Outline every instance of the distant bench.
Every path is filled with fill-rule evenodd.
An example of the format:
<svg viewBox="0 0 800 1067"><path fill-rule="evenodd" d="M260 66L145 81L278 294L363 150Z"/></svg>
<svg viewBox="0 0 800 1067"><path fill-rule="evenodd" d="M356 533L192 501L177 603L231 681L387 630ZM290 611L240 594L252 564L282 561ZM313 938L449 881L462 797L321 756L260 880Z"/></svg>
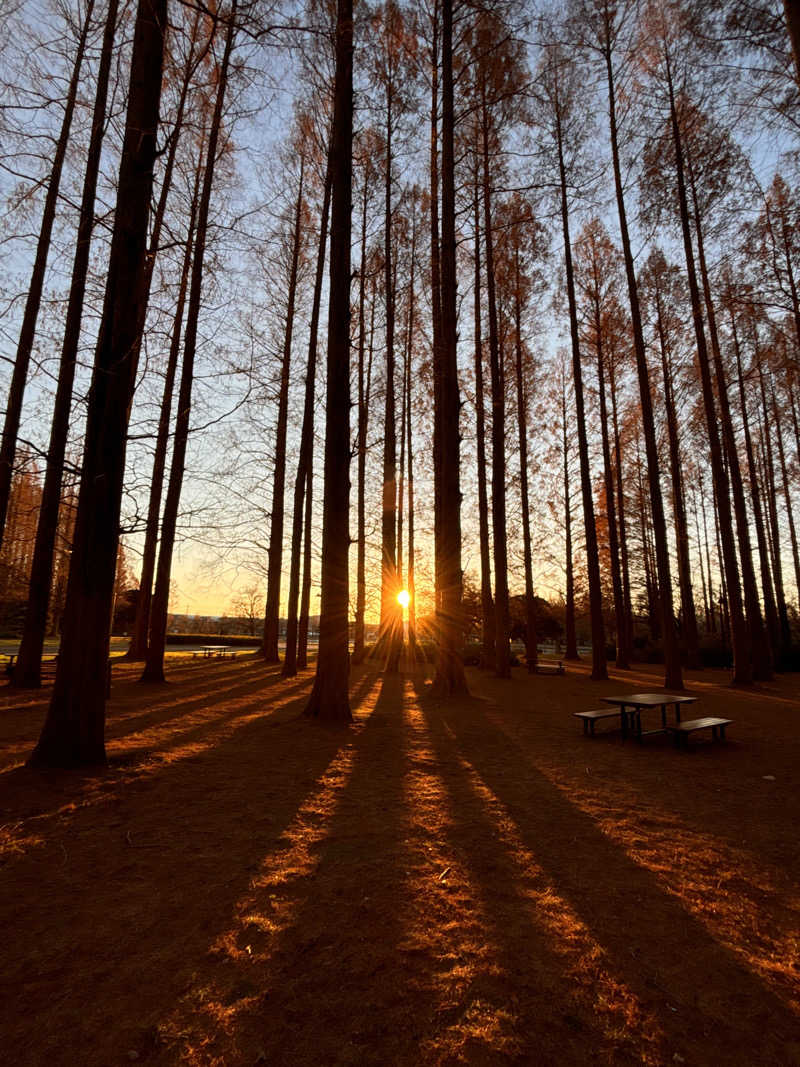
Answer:
<svg viewBox="0 0 800 1067"><path fill-rule="evenodd" d="M673 733L676 745L688 748L689 737L691 733L704 729L711 729L713 740L725 740L725 731L727 726L732 724L733 720L714 717L705 717L697 719L684 721L666 727L669 731Z"/></svg>
<svg viewBox="0 0 800 1067"><path fill-rule="evenodd" d="M535 666L535 673L545 675L561 675L565 673L565 670L562 661L558 661L557 664L549 663L537 663Z"/></svg>
<svg viewBox="0 0 800 1067"><path fill-rule="evenodd" d="M582 720L584 735L595 736L595 726L597 721L610 718L620 719L620 713L618 709L606 707L607 708L572 713L577 717Z"/></svg>
<svg viewBox="0 0 800 1067"><path fill-rule="evenodd" d="M237 650L231 646L218 646L203 646L199 649L193 652L193 658L199 656L203 658L219 658L223 659L228 658L235 658Z"/></svg>

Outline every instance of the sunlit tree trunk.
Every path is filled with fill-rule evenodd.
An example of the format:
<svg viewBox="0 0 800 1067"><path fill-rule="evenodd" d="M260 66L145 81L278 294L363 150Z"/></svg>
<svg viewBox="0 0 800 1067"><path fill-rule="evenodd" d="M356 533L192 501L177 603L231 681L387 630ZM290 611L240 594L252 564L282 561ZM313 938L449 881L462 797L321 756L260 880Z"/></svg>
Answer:
<svg viewBox="0 0 800 1067"><path fill-rule="evenodd" d="M758 475L750 427L738 331L734 309L731 304L730 309L731 329L737 372L741 417L750 486L750 496L758 549L765 618L774 660L779 660L784 646L788 646L790 639L785 603L783 601L783 616L785 620L785 629L782 635L775 592L782 584L776 573L774 586L770 566L769 549L766 536ZM778 599L783 600L782 589Z"/></svg>
<svg viewBox="0 0 800 1067"><path fill-rule="evenodd" d="M724 467L710 367L710 363L704 328L701 301L691 237L685 176L683 147L675 102L670 66L667 56L667 67L671 125L675 155L676 179L679 202L680 218L697 351L697 365L700 373L706 425L708 436L716 506L720 519L722 556L731 623L734 666L734 684L748 685L753 681L752 648L751 637L745 616L735 548L729 490L729 479Z"/></svg>
<svg viewBox="0 0 800 1067"><path fill-rule="evenodd" d="M611 49L609 45L606 51L610 130L616 199L628 289L630 306L648 474L648 485L653 524L659 600L663 617L662 623L666 689L682 689L683 682L677 633L674 614L671 572L653 410L637 283L628 227L619 153L616 111L616 93Z"/></svg>
<svg viewBox="0 0 800 1067"><path fill-rule="evenodd" d="M412 255L412 268L409 317L411 342L409 346L409 356L406 368L407 383L406 388L407 393L406 426L408 457L408 474L407 497L408 526L407 579L406 585L409 595L408 618L408 643L411 662L417 662L417 648L415 586L415 525L414 502L414 455L412 429L412 379L413 343L415 320L414 262Z"/></svg>
<svg viewBox="0 0 800 1067"><path fill-rule="evenodd" d="M600 302L600 265L594 256L592 266L591 294L594 342L596 348L601 439L611 574L616 626L616 666L621 669L630 669L626 637L627 629L619 550L615 495L609 435L606 389L606 354L604 348L604 330Z"/></svg>
<svg viewBox="0 0 800 1067"><path fill-rule="evenodd" d="M360 299L360 320L358 381L359 397L357 499L357 589L353 663L359 663L365 656L366 564L366 473L367 439L369 420L369 406L371 394L371 378L374 344L376 295L373 283L370 304L370 319L368 352L365 369L364 351L366 327L366 310L364 304L364 288L362 288ZM367 194L365 189L362 222L362 287L366 263L366 220Z"/></svg>
<svg viewBox="0 0 800 1067"><path fill-rule="evenodd" d="M589 588L592 650L592 678L596 680L607 678L606 654L598 551L585 416L583 383L569 222L566 167L565 169L560 114L556 118L560 189L560 205L564 247L569 311L578 441Z"/></svg>
<svg viewBox="0 0 800 1067"><path fill-rule="evenodd" d="M479 538L481 575L481 610L482 618L480 663L483 668L493 668L495 660L494 608L492 595L489 532L486 457L485 404L484 396L481 275L479 171L476 146L474 209L474 326L475 342L474 355L477 465Z"/></svg>
<svg viewBox="0 0 800 1067"><path fill-rule="evenodd" d="M327 366L326 423L323 510L320 634L315 681L305 713L326 722L352 722L348 689L349 667L348 598L350 421L350 311L353 105L353 0L338 0L336 28L336 68L331 148L332 204Z"/></svg>
<svg viewBox="0 0 800 1067"><path fill-rule="evenodd" d="M625 645L629 663L633 655L633 617L626 512L626 505L623 481L623 466L621 436L619 425L615 360L612 355L607 364L614 440L614 468L616 495L616 510L619 538L621 580L622 584L625 626Z"/></svg>
<svg viewBox="0 0 800 1067"><path fill-rule="evenodd" d="M118 0L111 0L107 11L84 180L77 235L45 474L31 568L28 600L19 652L11 680L12 686L38 688L41 684L41 661L46 631L54 565L54 559L74 378L79 345L94 218L95 198L105 124L109 77L117 22Z"/></svg>
<svg viewBox="0 0 800 1067"><path fill-rule="evenodd" d="M687 171L694 210L694 226L702 286L715 375L716 393L719 421L722 431L722 444L727 457L728 473L738 537L741 578L747 622L752 648L753 677L758 680L766 680L772 677L772 658L761 611L755 577L747 511L737 445L734 433L726 379L719 342L714 304L712 298L705 254L702 219L699 211L691 156L686 152Z"/></svg>
<svg viewBox="0 0 800 1067"><path fill-rule="evenodd" d="M216 97L208 137L202 187L197 214L197 224L188 301L183 354L169 480L165 498L155 584L152 602L147 655L141 681L163 683L167 619L172 561L189 434L195 359L202 291L207 234L215 168L230 61L236 29L238 0L234 0L229 11L223 56L218 72Z"/></svg>
<svg viewBox="0 0 800 1067"><path fill-rule="evenodd" d="M151 478L136 611L130 645L126 655L128 660L145 660L147 649L153 581L157 556L160 512L170 433L173 395L180 345L182 319L190 272L194 230L202 169L199 165L196 170L188 241L185 250L179 295L180 315L173 316L179 327L173 334L165 375ZM149 296L174 169L178 145L184 129L184 114L193 77L199 63L205 56L214 38L214 32L209 33L206 43L199 53L195 53L200 17L199 12L193 21L190 51L184 71L175 121L171 133L162 182L153 221L146 271L146 291Z"/></svg>
<svg viewBox="0 0 800 1067"><path fill-rule="evenodd" d="M308 665L308 633L310 622L310 602L312 578L312 532L313 510L313 467L309 464L305 490L303 544L303 567L298 627L297 650L297 669L306 669Z"/></svg>
<svg viewBox="0 0 800 1067"><path fill-rule="evenodd" d="M771 404L777 443L785 505L789 528L795 574L796 587L800 599L800 553L798 549L798 540L794 518L783 435L780 415L780 411L774 391L771 389Z"/></svg>
<svg viewBox="0 0 800 1067"><path fill-rule="evenodd" d="M397 672L401 647L402 623L400 606L397 600L399 589L397 571L397 474L395 384L395 291L392 250L392 180L393 86L390 79L386 87L386 163L384 193L384 277L386 357L385 364L384 429L381 546L382 544L380 626L378 648L381 655L385 655L385 670L390 673Z"/></svg>
<svg viewBox="0 0 800 1067"><path fill-rule="evenodd" d="M516 389L518 424L520 468L520 488L523 534L523 550L525 581L526 625L526 656L528 673L535 673L538 660L535 605L534 598L528 479L528 412L523 373L521 322L521 308L519 252L516 248L515 259L516 280L514 305Z"/></svg>
<svg viewBox="0 0 800 1067"><path fill-rule="evenodd" d="M305 630L303 637L302 623L298 613L301 583L301 552L303 543L304 505L306 486L311 484L310 474L313 460L315 390L320 311L329 224L331 189L330 159L327 159L311 316L310 321L303 415L298 463L294 486L289 588L287 610L286 646L282 673L283 677L294 677L299 666L307 666L308 596L306 600ZM310 539L309 542L308 588L310 594ZM304 655L300 657L299 646L302 641ZM309 501L309 532L310 536L310 505Z"/></svg>
<svg viewBox="0 0 800 1067"><path fill-rule="evenodd" d="M268 552L268 575L262 647L263 659L269 663L278 663L280 591L282 580L285 481L286 471L286 448L291 358L300 249L304 172L304 158L301 152L299 178L292 243L283 354L281 370L274 456L270 532Z"/></svg>
<svg viewBox="0 0 800 1067"><path fill-rule="evenodd" d="M107 666L128 421L136 373L134 354L141 321L148 219L155 161L167 0L140 0L135 23L127 117L117 188L117 199L104 302L88 405L85 447L62 638L53 693L44 727L30 762L37 765L91 765L105 762L104 732Z"/></svg>
<svg viewBox="0 0 800 1067"><path fill-rule="evenodd" d="M665 327L660 286L657 279L654 285L654 296L656 308L656 327L659 343L664 384L664 398L668 435L673 504L679 583L681 599L683 634L687 652L687 664L690 669L700 669L702 665L700 658L696 614L691 577L691 564L689 548L689 539L676 409L668 340Z"/></svg>
<svg viewBox="0 0 800 1067"><path fill-rule="evenodd" d="M52 166L47 183L47 189L32 272L28 288L7 402L2 437L0 441L0 547L3 541L24 395L39 313L54 221L59 197L62 170L69 143L70 133L88 35L94 8L94 0L88 0L83 23L79 37L60 130L54 153Z"/></svg>
<svg viewBox="0 0 800 1067"><path fill-rule="evenodd" d="M565 593L565 658L569 660L579 660L577 645L575 610L574 575L572 532L572 509L569 470L569 438L567 422L566 381L562 385L561 407L562 419L563 480L564 496L566 588Z"/></svg>
<svg viewBox="0 0 800 1067"><path fill-rule="evenodd" d="M486 281L489 327L489 348L491 383L492 423L492 521L495 590L494 605L495 639L495 674L499 677L511 677L509 635L510 630L506 519L505 422L505 399L498 329L491 194L489 131L489 119L485 85L482 89L482 142L483 164L482 184L484 219L484 244L486 256Z"/></svg>
<svg viewBox="0 0 800 1067"><path fill-rule="evenodd" d="M439 351L439 387L435 401L434 419L438 426L439 450L439 483L440 505L436 519L438 523L436 580L440 590L439 647L433 689L443 696L467 691L466 680L459 647L462 635L462 588L460 498L459 389L457 363L457 311L455 208L452 0L442 0L442 230L441 253L441 343Z"/></svg>

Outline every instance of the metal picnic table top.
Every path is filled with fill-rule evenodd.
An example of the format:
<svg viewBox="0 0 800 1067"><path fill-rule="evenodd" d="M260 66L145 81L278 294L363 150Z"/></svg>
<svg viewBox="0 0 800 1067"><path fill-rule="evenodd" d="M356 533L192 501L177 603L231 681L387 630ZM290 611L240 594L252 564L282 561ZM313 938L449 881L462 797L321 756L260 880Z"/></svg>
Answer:
<svg viewBox="0 0 800 1067"><path fill-rule="evenodd" d="M697 698L691 695L668 693L637 693L614 696L601 697L601 701L620 707L622 736L627 735L629 723L639 741L645 735L667 732L666 710L669 705L674 705L676 722L680 723L680 705L694 703ZM660 729L643 731L641 721L641 711L648 708L660 708L662 724Z"/></svg>

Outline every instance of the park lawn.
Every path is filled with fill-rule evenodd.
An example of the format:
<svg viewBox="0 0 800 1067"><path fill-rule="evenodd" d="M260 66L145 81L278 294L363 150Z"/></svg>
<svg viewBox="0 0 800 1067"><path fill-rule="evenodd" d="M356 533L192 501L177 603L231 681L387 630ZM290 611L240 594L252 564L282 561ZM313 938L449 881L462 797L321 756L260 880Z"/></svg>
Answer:
<svg viewBox="0 0 800 1067"><path fill-rule="evenodd" d="M571 712L596 707L600 695L659 688L658 670L646 666L593 683L581 664L562 677L529 676L518 668L510 682L468 670L472 697L438 705L427 696L424 670L385 679L370 665L351 675L355 726L339 731L302 718L312 673L284 682L277 669L249 656L230 661L175 660L166 686L141 686L136 665L116 665L107 728L110 767L101 774L29 771L22 765L38 734L48 696L0 690L0 1046L15 1065L238 1064L781 1064L800 1063L800 861L797 848L800 678L787 675L748 691L729 688L721 671L690 675L687 685L701 698L696 711L735 719L726 744L696 742L683 754L661 736L640 745L612 733L586 739Z"/></svg>

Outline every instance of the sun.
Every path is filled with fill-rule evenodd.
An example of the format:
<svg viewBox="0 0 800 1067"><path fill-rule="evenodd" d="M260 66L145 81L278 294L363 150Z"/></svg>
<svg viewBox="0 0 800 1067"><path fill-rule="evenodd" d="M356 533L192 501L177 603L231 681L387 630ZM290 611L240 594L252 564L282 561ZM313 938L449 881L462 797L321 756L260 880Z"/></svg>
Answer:
<svg viewBox="0 0 800 1067"><path fill-rule="evenodd" d="M411 599L409 592L404 589L399 591L397 595L397 600L400 605L404 609L408 607Z"/></svg>

